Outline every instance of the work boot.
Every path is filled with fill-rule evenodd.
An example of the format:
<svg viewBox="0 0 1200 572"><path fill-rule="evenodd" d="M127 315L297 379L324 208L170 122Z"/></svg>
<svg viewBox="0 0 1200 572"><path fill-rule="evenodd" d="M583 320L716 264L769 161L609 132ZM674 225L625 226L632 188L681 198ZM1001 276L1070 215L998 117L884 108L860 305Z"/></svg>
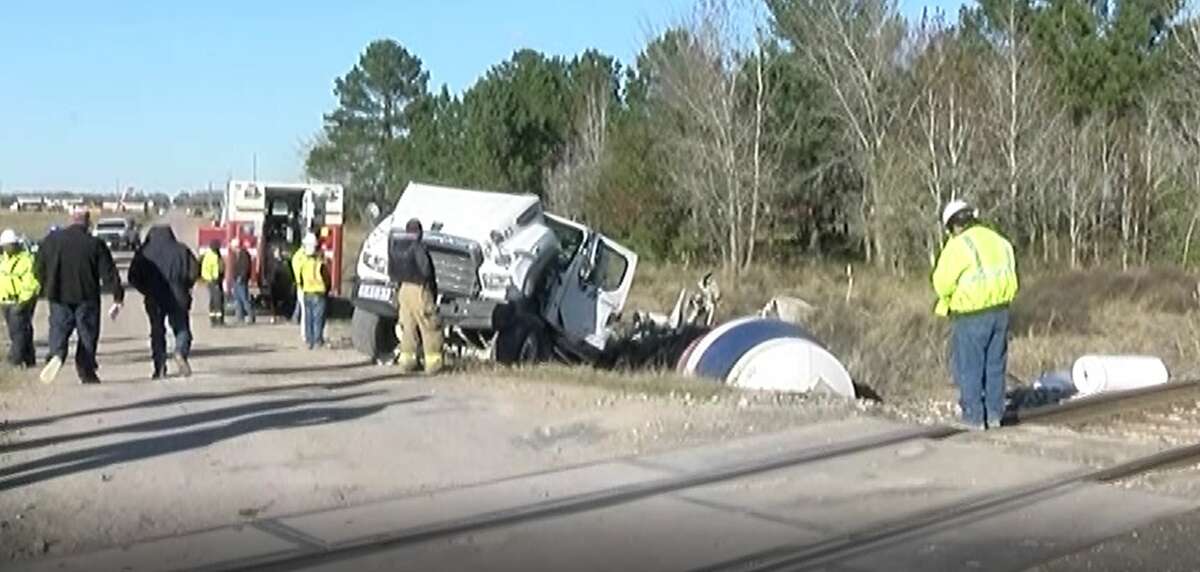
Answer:
<svg viewBox="0 0 1200 572"><path fill-rule="evenodd" d="M81 384L100 384L101 382L96 373L94 372L78 372L78 374Z"/></svg>
<svg viewBox="0 0 1200 572"><path fill-rule="evenodd" d="M186 378L192 376L192 370L189 362L186 357L177 355L173 359L176 370L179 376Z"/></svg>
<svg viewBox="0 0 1200 572"><path fill-rule="evenodd" d="M401 352L397 358L396 363L402 373L410 373L416 370L418 365L416 355L411 353Z"/></svg>
<svg viewBox="0 0 1200 572"><path fill-rule="evenodd" d="M39 378L43 384L51 384L57 377L62 368L63 362L62 358L58 356L53 356L46 364L40 373Z"/></svg>
<svg viewBox="0 0 1200 572"><path fill-rule="evenodd" d="M151 378L153 380L160 380L166 378L166 369L165 364L155 364L153 372Z"/></svg>
<svg viewBox="0 0 1200 572"><path fill-rule="evenodd" d="M424 363L425 367L425 373L429 375L434 375L440 372L444 368L443 357L441 354L426 354Z"/></svg>

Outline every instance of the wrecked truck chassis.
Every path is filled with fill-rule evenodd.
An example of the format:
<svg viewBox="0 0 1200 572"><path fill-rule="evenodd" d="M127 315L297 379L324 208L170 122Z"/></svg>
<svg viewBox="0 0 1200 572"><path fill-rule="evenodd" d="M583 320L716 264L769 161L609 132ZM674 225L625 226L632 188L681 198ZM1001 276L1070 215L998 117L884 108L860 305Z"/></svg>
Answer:
<svg viewBox="0 0 1200 572"><path fill-rule="evenodd" d="M446 345L461 356L487 361L494 360L503 363L530 363L556 358L566 361L593 363L602 359L600 354L588 352L586 348L566 344L565 340L557 339L545 324L531 310L520 308L517 304L467 298L442 298L438 304L438 314L443 326ZM354 325L355 334L372 331L378 332L382 338L372 341L374 347L384 348L377 357L381 357L398 344L396 325L398 308L394 301L395 286L389 283L371 282L360 282L355 285L353 301L357 310L353 319L384 322L383 327ZM389 292L391 300L384 301L378 292ZM371 347L356 340L355 347Z"/></svg>

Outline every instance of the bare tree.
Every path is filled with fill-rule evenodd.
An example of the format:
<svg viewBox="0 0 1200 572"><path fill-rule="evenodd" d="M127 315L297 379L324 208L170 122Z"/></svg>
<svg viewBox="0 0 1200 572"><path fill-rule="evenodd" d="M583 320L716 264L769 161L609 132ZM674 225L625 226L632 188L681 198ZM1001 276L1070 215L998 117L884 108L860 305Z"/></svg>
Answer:
<svg viewBox="0 0 1200 572"><path fill-rule="evenodd" d="M914 133L909 142L913 162L924 166L921 170L925 189L925 197L914 197L906 202L912 212L908 219L916 222L912 233L924 236L923 246L932 266L942 236L938 226L931 224L942 205L948 200L974 194L978 169L970 167L973 141L978 138L978 113L970 103L977 90L973 84L977 70L971 69L976 62L970 60L962 49L957 33L939 16L924 17L914 32L914 59L911 72L916 93L910 122Z"/></svg>
<svg viewBox="0 0 1200 572"><path fill-rule="evenodd" d="M900 55L905 37L905 25L894 0L770 0L778 29L831 93L838 117L845 125L854 150L854 162L863 182L859 213L865 253L868 259L881 266L889 265L884 219L887 212L882 206L888 172L887 148L897 129L897 121L904 107L895 92L898 84Z"/></svg>
<svg viewBox="0 0 1200 572"><path fill-rule="evenodd" d="M763 45L764 35L756 35L751 52L727 1L708 0L699 4L696 15L682 30L663 36L666 44L648 52L660 86L658 102L671 159L666 168L672 183L691 213L699 232L718 250L727 270L739 272L753 262L762 206L772 188L770 181L777 169L778 135L766 133L766 110L769 89Z"/></svg>
<svg viewBox="0 0 1200 572"><path fill-rule="evenodd" d="M573 62L571 77L575 94L573 123L570 136L559 161L545 172L547 203L553 210L568 217L586 220L587 211L585 207L586 199L595 192L598 185L607 147L611 110L615 103L615 70L612 61L592 52Z"/></svg>

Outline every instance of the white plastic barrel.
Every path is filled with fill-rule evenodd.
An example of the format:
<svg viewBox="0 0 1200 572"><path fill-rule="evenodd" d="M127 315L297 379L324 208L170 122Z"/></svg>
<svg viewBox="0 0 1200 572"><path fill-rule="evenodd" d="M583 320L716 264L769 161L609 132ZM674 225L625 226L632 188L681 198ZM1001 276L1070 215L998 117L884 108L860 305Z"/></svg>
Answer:
<svg viewBox="0 0 1200 572"><path fill-rule="evenodd" d="M1072 373L1072 381L1080 395L1090 395L1105 392L1131 390L1169 383L1169 374L1165 364L1159 358L1151 356L1116 356L1090 355L1081 357L1075 362Z"/></svg>

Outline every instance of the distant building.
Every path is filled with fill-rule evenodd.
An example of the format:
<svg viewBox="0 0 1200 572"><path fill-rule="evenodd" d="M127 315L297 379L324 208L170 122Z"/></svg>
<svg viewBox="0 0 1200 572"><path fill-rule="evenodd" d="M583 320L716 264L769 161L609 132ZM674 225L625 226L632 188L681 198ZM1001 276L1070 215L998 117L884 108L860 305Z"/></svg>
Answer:
<svg viewBox="0 0 1200 572"><path fill-rule="evenodd" d="M144 214L151 211L153 204L149 201L141 200L129 200L125 201L104 201L101 206L103 211L117 213Z"/></svg>
<svg viewBox="0 0 1200 572"><path fill-rule="evenodd" d="M42 199L46 210L68 212L76 209L85 207L85 201L81 198L57 198L53 199Z"/></svg>
<svg viewBox="0 0 1200 572"><path fill-rule="evenodd" d="M43 211L48 209L48 201L43 197L18 197L14 203L10 206L10 210L21 211Z"/></svg>

